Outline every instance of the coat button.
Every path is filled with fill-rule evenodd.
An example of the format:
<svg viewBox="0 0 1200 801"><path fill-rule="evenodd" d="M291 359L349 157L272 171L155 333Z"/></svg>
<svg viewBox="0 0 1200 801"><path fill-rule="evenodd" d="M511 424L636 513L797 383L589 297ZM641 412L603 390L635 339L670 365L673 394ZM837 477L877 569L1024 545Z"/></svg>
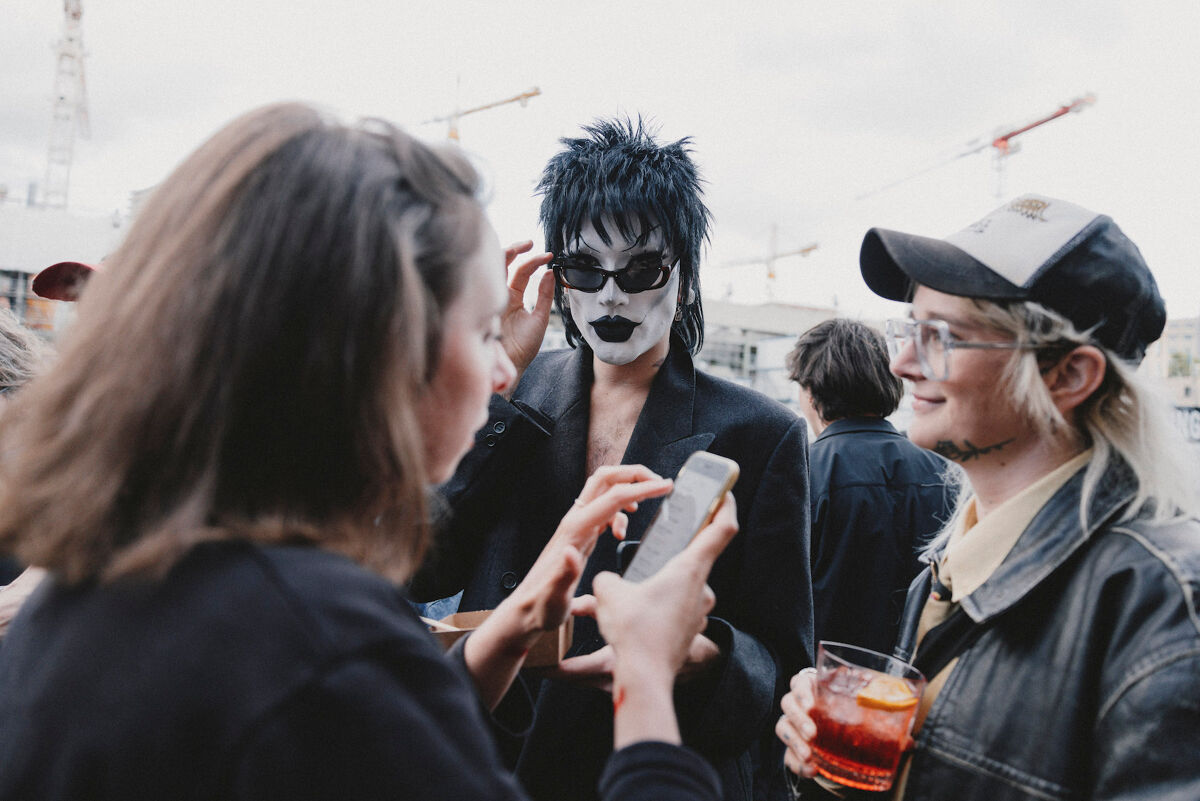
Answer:
<svg viewBox="0 0 1200 801"><path fill-rule="evenodd" d="M494 434L489 434L484 437L484 442L487 447L494 447L498 439Z"/></svg>
<svg viewBox="0 0 1200 801"><path fill-rule="evenodd" d="M502 421L497 421L493 427L493 431L497 434L503 434L506 429L506 424Z"/></svg>
<svg viewBox="0 0 1200 801"><path fill-rule="evenodd" d="M511 571L507 571L501 575L501 585L506 590L512 590L517 586L518 582L516 574Z"/></svg>

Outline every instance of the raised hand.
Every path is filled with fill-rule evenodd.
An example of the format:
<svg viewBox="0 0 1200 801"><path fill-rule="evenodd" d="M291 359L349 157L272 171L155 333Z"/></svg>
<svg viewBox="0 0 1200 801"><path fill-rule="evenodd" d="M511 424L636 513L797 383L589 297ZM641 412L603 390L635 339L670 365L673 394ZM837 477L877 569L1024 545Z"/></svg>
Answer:
<svg viewBox="0 0 1200 801"><path fill-rule="evenodd" d="M733 495L727 494L712 523L701 530L684 551L672 558L657 574L639 584L625 581L613 573L600 573L593 581L598 626L614 652L613 688L615 748L648 738L676 742L680 741L671 696L674 680L690 657L716 599L706 582L713 563L738 531Z"/></svg>
<svg viewBox="0 0 1200 801"><path fill-rule="evenodd" d="M605 691L612 692L615 655L610 644L595 651L563 660L558 666L538 669L538 676L564 681ZM684 662L678 673L678 680L685 681L717 666L722 653L715 643L702 634L695 634ZM595 597L589 595L575 598L571 610L572 615L595 617Z"/></svg>
<svg viewBox="0 0 1200 801"><path fill-rule="evenodd" d="M589 477L575 504L568 512L524 579L466 642L464 656L484 702L491 706L499 702L521 665L529 647L545 631L557 628L566 618L585 563L602 532L611 527L616 536L623 537L628 524L627 512L635 511L640 501L666 494L673 484L640 465L603 466Z"/></svg>
<svg viewBox="0 0 1200 801"><path fill-rule="evenodd" d="M554 279L552 271L545 272L539 280L537 301L532 309L525 308L524 297L530 278L536 270L548 264L553 259L553 254L543 253L523 261L514 268L513 263L518 255L529 252L533 246L532 240L514 244L505 249L505 264L509 268L508 287L508 303L501 317L502 341L507 354L517 370L518 376L511 386L515 388L520 376L539 351L548 323L553 297Z"/></svg>
<svg viewBox="0 0 1200 801"><path fill-rule="evenodd" d="M652 577L640 583L626 582L614 573L600 573L593 582L596 604L596 618L602 634L615 651L618 665L628 657L649 658L670 669L672 677L680 671L691 654L696 636L705 628L707 615L716 600L706 582L713 563L738 530L735 505L732 495L727 493L712 522L700 531L684 551L674 557Z"/></svg>
<svg viewBox="0 0 1200 801"><path fill-rule="evenodd" d="M554 629L566 619L584 564L602 533L609 527L618 539L623 539L628 525L627 512L635 511L639 501L666 494L673 484L640 465L617 465L600 467L587 480L575 503L568 512L524 579L504 603L519 603L533 615L528 628Z"/></svg>

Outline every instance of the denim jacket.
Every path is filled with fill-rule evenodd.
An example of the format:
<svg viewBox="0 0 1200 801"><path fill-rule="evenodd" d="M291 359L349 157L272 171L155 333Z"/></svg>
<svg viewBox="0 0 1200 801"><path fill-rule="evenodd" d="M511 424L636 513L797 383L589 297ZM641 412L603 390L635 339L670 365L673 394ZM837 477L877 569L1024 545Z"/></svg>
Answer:
<svg viewBox="0 0 1200 801"><path fill-rule="evenodd" d="M1133 494L1127 467L1118 462L1105 473L1090 500L1086 529L1079 516L1083 470L1071 478L1037 514L1004 561L982 586L961 601L962 609L983 632L961 654L917 735L904 798L921 800L1000 801L1007 799L1177 799L1200 800L1200 522L1193 519L1158 525L1141 519L1119 522ZM924 595L910 591L897 654L910 654Z"/></svg>

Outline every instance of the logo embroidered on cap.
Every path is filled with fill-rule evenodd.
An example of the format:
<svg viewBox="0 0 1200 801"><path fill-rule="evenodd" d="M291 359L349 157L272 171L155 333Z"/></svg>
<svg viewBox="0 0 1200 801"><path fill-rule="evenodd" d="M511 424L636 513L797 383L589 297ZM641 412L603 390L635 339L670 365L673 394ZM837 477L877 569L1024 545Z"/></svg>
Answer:
<svg viewBox="0 0 1200 801"><path fill-rule="evenodd" d="M1061 255L1062 248L1100 215L1070 203L1028 193L1011 201L958 233L945 237L945 241L957 247L1016 287L1027 287L1049 261Z"/></svg>
<svg viewBox="0 0 1200 801"><path fill-rule="evenodd" d="M1048 222L1042 213L1049 207L1050 203L1047 201L1029 197L1021 197L1013 200L1008 206L1008 210L1018 213L1030 219L1044 222Z"/></svg>

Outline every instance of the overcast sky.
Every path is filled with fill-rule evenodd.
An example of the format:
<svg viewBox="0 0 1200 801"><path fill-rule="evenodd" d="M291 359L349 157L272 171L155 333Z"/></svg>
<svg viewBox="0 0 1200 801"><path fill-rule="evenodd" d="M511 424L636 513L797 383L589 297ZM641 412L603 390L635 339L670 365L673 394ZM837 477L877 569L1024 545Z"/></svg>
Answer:
<svg viewBox="0 0 1200 801"><path fill-rule="evenodd" d="M445 137L445 126L421 121L540 87L542 96L462 118L461 143L484 163L494 192L490 212L502 240L539 239L532 186L559 139L598 115L642 115L658 124L663 139L691 136L716 222L702 277L706 296L831 306L853 315L885 316L898 308L869 294L857 273L857 252L864 231L874 225L942 237L998 206L998 173L988 148L881 191L877 190L1090 92L1096 104L1020 136L1021 151L1005 161L1003 197L1036 190L1110 214L1142 249L1174 317L1200 315L1200 261L1194 235L1200 223L1200 92L1200 2L1134 0L962 2L769 2L610 0L606 3L365 0L200 0L148 3L143 0L82 0L91 139L77 141L69 195L74 210L104 213L127 208L129 192L155 184L217 127L250 107L283 99L310 100L348 116L384 116L427 138ZM44 175L61 1L3 0L0 48L0 180L16 196ZM721 267L767 255L774 224L780 252L817 243L810 256L780 259L772 282L762 266Z"/></svg>

